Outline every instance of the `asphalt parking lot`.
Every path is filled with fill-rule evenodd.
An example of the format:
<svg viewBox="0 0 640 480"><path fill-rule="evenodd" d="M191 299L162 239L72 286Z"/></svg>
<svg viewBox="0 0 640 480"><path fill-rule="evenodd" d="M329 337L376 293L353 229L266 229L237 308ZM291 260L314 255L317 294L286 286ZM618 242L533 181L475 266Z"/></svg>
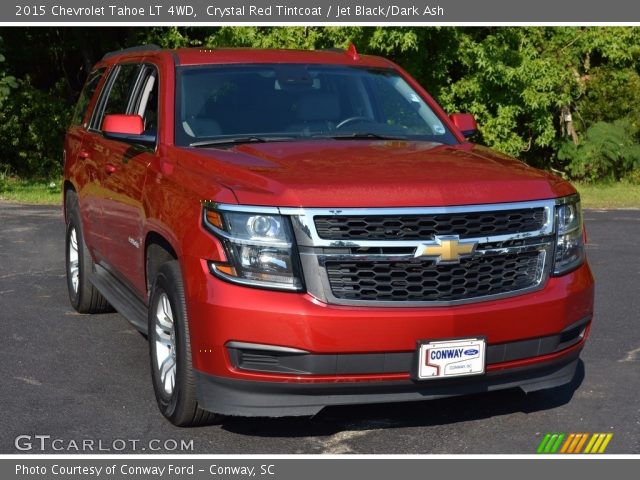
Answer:
<svg viewBox="0 0 640 480"><path fill-rule="evenodd" d="M64 228L60 207L24 206L0 203L0 324L2 328L0 409L3 417L0 438L0 453L40 453L43 442L47 453L76 453L84 440L93 440L93 453L150 453L179 453L182 439L189 453L234 454L358 453L387 454L513 454L532 454L546 432L614 432L606 453L640 453L640 246L640 211L589 211L585 214L589 237L588 256L597 281L596 312L591 337L583 353L583 365L573 385L527 396L516 390L427 402L327 408L314 418L256 419L228 418L220 425L191 429L179 429L166 422L156 408L149 372L146 340L118 314L87 316L76 314L69 305L64 275ZM30 435L32 448L27 451L24 436L17 450L15 439L21 435ZM51 437L42 441L36 435Z"/></svg>

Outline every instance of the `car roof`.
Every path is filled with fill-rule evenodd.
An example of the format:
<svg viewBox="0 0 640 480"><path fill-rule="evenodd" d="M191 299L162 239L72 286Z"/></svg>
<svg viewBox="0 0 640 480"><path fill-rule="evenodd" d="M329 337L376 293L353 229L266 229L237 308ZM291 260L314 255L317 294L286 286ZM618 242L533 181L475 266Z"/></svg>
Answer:
<svg viewBox="0 0 640 480"><path fill-rule="evenodd" d="M151 46L141 46L108 53L100 63L111 64L130 59L157 58L182 66L198 65L268 63L302 63L344 65L388 68L394 66L392 62L384 58L375 56L357 54L355 48L346 50L298 50L276 49L224 48L183 48L172 50Z"/></svg>

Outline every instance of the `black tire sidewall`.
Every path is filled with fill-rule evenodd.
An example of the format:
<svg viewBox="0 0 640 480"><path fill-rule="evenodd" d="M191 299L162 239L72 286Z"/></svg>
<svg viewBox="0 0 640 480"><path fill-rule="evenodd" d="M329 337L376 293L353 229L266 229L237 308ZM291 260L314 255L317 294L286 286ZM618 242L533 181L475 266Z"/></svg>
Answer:
<svg viewBox="0 0 640 480"><path fill-rule="evenodd" d="M84 252L84 245L80 223L78 219L78 215L76 209L71 209L68 215L68 222L66 231L65 252L66 274L69 297L72 306L77 310L81 303L84 286L87 280L85 277ZM78 286L77 291L74 291L72 284L70 268L70 251L69 251L71 231L75 229L76 233L76 237L78 254Z"/></svg>
<svg viewBox="0 0 640 480"><path fill-rule="evenodd" d="M185 387L184 382L189 364L187 357L185 337L185 315L183 302L178 292L182 287L176 280L171 270L162 267L154 280L149 307L148 330L149 348L153 385L158 406L163 414L172 421L181 412L178 412L181 398ZM172 309L176 342L176 374L174 390L171 395L167 395L160 383L159 370L156 359L155 326L155 316L159 299L164 292L167 296Z"/></svg>

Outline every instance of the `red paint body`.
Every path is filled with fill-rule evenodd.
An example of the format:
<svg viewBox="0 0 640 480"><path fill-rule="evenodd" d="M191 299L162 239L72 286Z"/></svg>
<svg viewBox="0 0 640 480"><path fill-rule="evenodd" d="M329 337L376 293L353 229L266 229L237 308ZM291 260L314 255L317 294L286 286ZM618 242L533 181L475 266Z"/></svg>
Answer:
<svg viewBox="0 0 640 480"><path fill-rule="evenodd" d="M220 377L279 382L379 382L409 378L409 371L355 376L302 376L241 371L233 368L223 346L230 340L291 347L317 353L409 352L415 350L417 340L485 336L489 345L553 335L581 319L591 317L593 309L593 279L587 263L567 275L549 278L543 290L509 298L448 307L381 308L341 306L322 303L308 294L271 291L227 283L211 275L206 260L226 260L222 244L201 226L201 200L230 204L289 207L425 207L466 205L552 199L576 193L566 181L489 149L466 142L455 123L465 129L471 125L467 117L452 121L423 89L400 68L385 59L328 52L229 50L200 51L180 50L125 54L109 58L96 66L111 69L119 61L155 64L159 77L158 147L130 156L129 144L103 138L102 133L85 128L102 87L103 79L90 103L83 125L71 126L65 141L66 161L64 170L67 186L78 192L86 243L96 261L102 262L146 303L148 283L145 273L145 245L151 234L162 237L175 251L184 275L194 369ZM316 140L242 145L226 149L185 148L174 146L175 62L184 65L243 63L315 63L393 68L401 74L455 135L460 144L450 146L406 141L362 140ZM579 343L560 353L491 365L493 371L546 362L582 348L589 329ZM113 118L113 129L133 133L132 120Z"/></svg>

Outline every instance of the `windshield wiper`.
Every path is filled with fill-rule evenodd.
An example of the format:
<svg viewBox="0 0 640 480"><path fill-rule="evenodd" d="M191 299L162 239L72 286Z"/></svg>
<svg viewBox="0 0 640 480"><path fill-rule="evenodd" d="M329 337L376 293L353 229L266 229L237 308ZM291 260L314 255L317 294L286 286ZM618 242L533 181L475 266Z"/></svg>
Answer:
<svg viewBox="0 0 640 480"><path fill-rule="evenodd" d="M283 141L292 140L297 137L271 137L249 136L239 136L237 137L226 137L207 140L200 141L189 144L189 147L203 147L223 145L234 145L252 143L261 143Z"/></svg>
<svg viewBox="0 0 640 480"><path fill-rule="evenodd" d="M344 134L328 135L319 135L315 138L328 138L340 140L347 139L371 139L394 140L405 140L408 138L405 136L387 135L370 132L355 132L353 133Z"/></svg>

